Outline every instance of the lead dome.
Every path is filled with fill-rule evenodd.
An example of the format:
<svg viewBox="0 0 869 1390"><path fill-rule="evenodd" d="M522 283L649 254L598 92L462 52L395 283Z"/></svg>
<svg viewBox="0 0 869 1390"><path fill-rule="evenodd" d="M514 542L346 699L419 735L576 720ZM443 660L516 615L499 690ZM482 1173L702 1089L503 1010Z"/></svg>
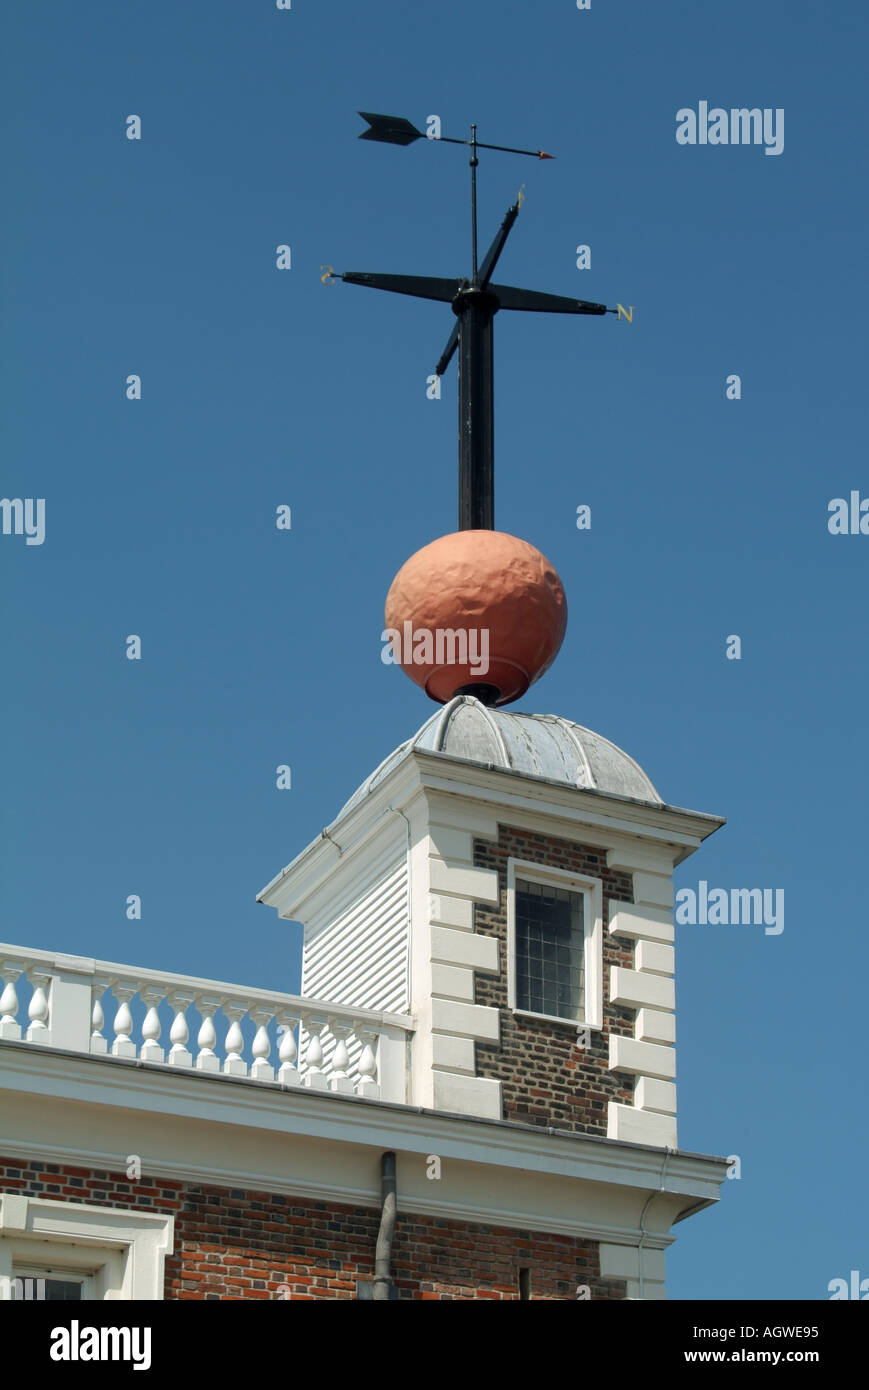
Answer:
<svg viewBox="0 0 869 1390"><path fill-rule="evenodd" d="M338 819L364 799L403 759L416 750L437 753L449 758L512 771L531 777L660 806L665 804L645 772L634 759L608 739L565 718L491 708L472 696L457 696L432 715L414 736L395 749L357 790L339 813Z"/></svg>

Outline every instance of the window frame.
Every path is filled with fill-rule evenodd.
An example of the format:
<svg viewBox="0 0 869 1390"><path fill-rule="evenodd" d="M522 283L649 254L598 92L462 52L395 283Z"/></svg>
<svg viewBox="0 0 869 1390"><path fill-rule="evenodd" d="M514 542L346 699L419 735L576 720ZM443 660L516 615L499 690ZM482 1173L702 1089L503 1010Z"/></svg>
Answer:
<svg viewBox="0 0 869 1390"><path fill-rule="evenodd" d="M64 1248L59 1260L53 1254L54 1247L49 1247L40 1241L41 1248L37 1253L42 1257L38 1263L29 1263L23 1258L13 1256L11 1272L12 1283L25 1279L48 1281L52 1280L76 1283L81 1287L80 1301L93 1301L103 1295L97 1293L99 1270L94 1264L84 1268L80 1263L66 1263L67 1253ZM17 1300L13 1297L13 1301L55 1301L55 1300L25 1299ZM77 1252L73 1250L70 1257L76 1256ZM47 1252L51 1258L44 1259Z"/></svg>
<svg viewBox="0 0 869 1390"><path fill-rule="evenodd" d="M602 955L603 933L603 888L601 879L538 863L510 857L507 866L507 968L508 1006L515 1015L575 1028L580 1025L599 1030L603 1024L603 968ZM516 929L516 880L524 880L550 887L567 889L583 897L584 977L584 1017L570 1018L559 1015L542 1014L521 1008L517 1005Z"/></svg>
<svg viewBox="0 0 869 1390"><path fill-rule="evenodd" d="M164 1258L173 1251L174 1214L80 1203L14 1193L0 1193L0 1301L12 1301L14 1278L31 1276L31 1269L64 1268L91 1281L90 1301L139 1300L161 1301L164 1297Z"/></svg>

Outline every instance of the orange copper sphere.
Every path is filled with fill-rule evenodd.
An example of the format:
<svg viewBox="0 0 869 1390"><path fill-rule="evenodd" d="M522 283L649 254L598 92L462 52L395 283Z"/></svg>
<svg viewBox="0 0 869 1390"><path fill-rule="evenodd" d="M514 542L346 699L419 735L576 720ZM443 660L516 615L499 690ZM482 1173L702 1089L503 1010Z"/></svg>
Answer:
<svg viewBox="0 0 869 1390"><path fill-rule="evenodd" d="M511 535L491 530L471 530L444 535L412 555L394 578L385 603L385 619L393 658L431 698L443 704L459 693L477 694L489 704L504 705L517 699L550 667L561 645L568 620L564 589L554 567L534 546Z"/></svg>

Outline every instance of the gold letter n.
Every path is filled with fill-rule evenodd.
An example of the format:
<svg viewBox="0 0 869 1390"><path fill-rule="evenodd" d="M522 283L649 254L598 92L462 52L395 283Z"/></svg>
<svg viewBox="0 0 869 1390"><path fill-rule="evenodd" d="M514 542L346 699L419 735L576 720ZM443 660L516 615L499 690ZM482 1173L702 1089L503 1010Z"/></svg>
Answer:
<svg viewBox="0 0 869 1390"><path fill-rule="evenodd" d="M621 304L617 304L617 321L623 318L628 322L632 322L633 312L634 306L629 306L629 309L626 310Z"/></svg>

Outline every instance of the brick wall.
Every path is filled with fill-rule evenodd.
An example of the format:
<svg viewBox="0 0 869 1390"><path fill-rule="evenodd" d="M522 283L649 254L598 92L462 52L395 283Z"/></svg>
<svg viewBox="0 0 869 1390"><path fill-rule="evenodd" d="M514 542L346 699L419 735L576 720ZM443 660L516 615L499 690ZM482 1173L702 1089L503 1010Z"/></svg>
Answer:
<svg viewBox="0 0 869 1390"><path fill-rule="evenodd" d="M309 1200L279 1194L212 1187L152 1177L130 1181L120 1173L0 1158L0 1192L175 1214L175 1253L166 1260L165 1298L174 1300L303 1299L356 1299L356 1279L371 1280L379 1215L378 1210ZM569 1237L399 1213L393 1249L393 1276L401 1299L517 1299L518 1270L530 1269L532 1298L551 1300L576 1299L578 1285L587 1285L592 1299L624 1299L624 1281L600 1279L597 1242Z"/></svg>
<svg viewBox="0 0 869 1390"><path fill-rule="evenodd" d="M502 1080L504 1119L593 1135L607 1135L607 1101L633 1103L633 1078L608 1070L610 1032L633 1037L635 1010L609 1004L609 971L614 965L633 969L632 945L609 936L607 929L611 901L633 902L632 875L607 869L605 849L501 826L497 843L477 839L474 845L474 865L499 872L499 907L475 904L475 931L501 939L502 972L498 977L475 975L475 1003L500 1009L500 1044L476 1044L477 1076ZM591 1032L591 1047L581 1050L577 1047L577 1024L541 1021L515 1015L507 1006L507 865L510 857L601 879L603 896L603 1029Z"/></svg>

